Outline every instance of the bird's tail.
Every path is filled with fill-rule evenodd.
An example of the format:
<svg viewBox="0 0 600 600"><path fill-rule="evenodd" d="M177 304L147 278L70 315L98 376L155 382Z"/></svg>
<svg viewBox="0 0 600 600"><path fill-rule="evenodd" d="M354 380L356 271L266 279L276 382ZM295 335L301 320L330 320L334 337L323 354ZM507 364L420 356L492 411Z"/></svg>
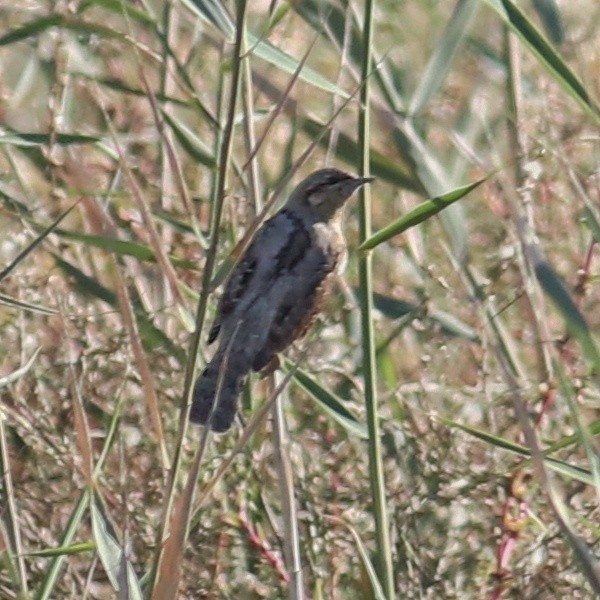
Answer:
<svg viewBox="0 0 600 600"><path fill-rule="evenodd" d="M193 395L193 401L190 413L190 422L208 426L215 432L225 432L230 428L235 416L237 408L237 398L240 392L247 373L243 370L238 369L233 365L225 366L226 370L222 378L222 383L219 390L217 390L220 372L224 364L221 356L216 356L209 364L196 382ZM214 406L216 400L218 405Z"/></svg>

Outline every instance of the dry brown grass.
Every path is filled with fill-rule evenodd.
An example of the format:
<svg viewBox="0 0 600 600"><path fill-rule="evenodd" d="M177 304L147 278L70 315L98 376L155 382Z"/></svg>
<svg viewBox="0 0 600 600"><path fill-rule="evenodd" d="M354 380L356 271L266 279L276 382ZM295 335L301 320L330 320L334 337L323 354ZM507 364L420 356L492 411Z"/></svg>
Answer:
<svg viewBox="0 0 600 600"><path fill-rule="evenodd" d="M228 107L232 44L216 28L177 3L166 13L163 1L150 8L139 2L128 16L108 2L18 3L0 8L3 36L38 20L40 27L18 41L0 36L0 259L6 266L76 202L75 208L1 279L0 377L8 377L36 357L21 374L1 381L0 594L2 598L113 598L116 592L96 549L111 539L120 543L146 594L158 595L151 575L168 499L185 538L186 512L180 501L200 435L193 429L180 439L180 408L198 293L209 246L222 130ZM598 550L598 492L590 462L600 403L594 369L550 289L543 290L519 228L521 218L595 333L599 325L595 220L583 211L600 202L598 116L586 113L526 46L517 44L518 112L511 110L503 27L496 13L481 5L447 73L440 71L440 88L411 122L393 111L406 109L443 35L454 3L380 2L375 13L376 61L390 81L373 80L371 146L390 162L373 162L373 227L377 231L425 199L500 169L490 181L437 217L374 250L375 323L386 490L398 598L591 598L594 579L573 556L574 535L580 535L591 565ZM179 598L285 598L289 586L277 450L267 421L243 447L216 483L213 479L239 439L241 428L211 439L201 461L182 560L169 548ZM305 595L312 598L370 598L371 592L351 526L371 553L375 550L366 441L341 426L308 394L292 383L285 405ZM243 165L294 75L252 55L253 85L242 77L217 256L217 272L266 199L316 137L305 119L327 122L344 101L309 81L297 81L253 160L258 188ZM292 361L310 343L301 366L315 382L335 393L362 424L365 418L357 299L357 221L352 207L346 218L351 254L344 282L314 332L288 354ZM350 94L358 87L358 63L349 48L341 49L293 8L277 3L279 21L269 26L268 3L250 3L247 28L300 61L317 35L306 64ZM593 97L600 96L600 9L594 0L559 4L567 38L559 51ZM356 141L356 98L334 119L332 130L293 179L326 162L356 171L341 133ZM505 449L504 443L527 444L514 407L521 405L533 416L531 425L543 448L559 442L560 477ZM244 395L244 424L269 395L269 382L255 379ZM398 141L408 124L425 147L408 149ZM179 450L183 459L170 497L169 466ZM553 491L565 502L568 523L562 528ZM349 3L348 23L363 10L361 3ZM65 545L59 558L33 554ZM586 448L581 422L591 428L590 447ZM215 293L208 300L208 320L215 310ZM167 29L168 54L157 32ZM99 554L118 556L118 544ZM539 16L526 5L528 17L537 24ZM199 359L209 354L202 337Z"/></svg>

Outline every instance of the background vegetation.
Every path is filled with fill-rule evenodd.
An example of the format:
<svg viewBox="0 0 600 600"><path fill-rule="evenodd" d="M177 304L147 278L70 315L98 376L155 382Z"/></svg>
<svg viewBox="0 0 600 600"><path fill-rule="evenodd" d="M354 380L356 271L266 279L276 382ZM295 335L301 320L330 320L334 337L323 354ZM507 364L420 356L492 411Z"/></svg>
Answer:
<svg viewBox="0 0 600 600"><path fill-rule="evenodd" d="M0 5L0 284L0 457L0 597L5 598L561 598L592 598L600 591L598 508L600 473L597 458L600 356L595 337L599 322L597 242L600 238L600 108L600 6L596 1L512 0L234 2L205 1L35 0ZM244 396L240 423L227 435L208 437L186 424L185 407L196 364L207 358L205 325L213 316L219 287L250 233L300 178L325 164L378 177L347 211L345 228L350 248L348 268L314 332L288 352L280 374L251 382Z"/></svg>

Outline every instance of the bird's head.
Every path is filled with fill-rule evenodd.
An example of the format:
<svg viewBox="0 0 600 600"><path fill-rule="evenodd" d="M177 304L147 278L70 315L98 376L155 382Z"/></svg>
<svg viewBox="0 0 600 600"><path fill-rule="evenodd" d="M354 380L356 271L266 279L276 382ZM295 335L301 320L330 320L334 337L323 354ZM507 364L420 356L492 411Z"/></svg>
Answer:
<svg viewBox="0 0 600 600"><path fill-rule="evenodd" d="M298 185L292 193L288 202L288 206L307 210L319 220L328 221L335 215L349 197L361 186L373 180L371 177L356 177L336 169L328 168L313 172Z"/></svg>

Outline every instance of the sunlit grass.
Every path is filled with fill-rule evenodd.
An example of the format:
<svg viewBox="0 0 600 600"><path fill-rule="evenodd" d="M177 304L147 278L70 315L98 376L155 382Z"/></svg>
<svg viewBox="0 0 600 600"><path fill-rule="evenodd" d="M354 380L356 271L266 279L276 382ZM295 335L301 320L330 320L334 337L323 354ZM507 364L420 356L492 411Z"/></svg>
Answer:
<svg viewBox="0 0 600 600"><path fill-rule="evenodd" d="M125 588L131 598L588 597L600 591L595 524L600 477L595 458L598 399L598 304L596 243L600 234L597 83L600 9L593 0L561 5L468 0L454 3L327 3L265 3L126 3L100 0L56 5L30 3L0 8L0 257L1 425L0 598L109 598ZM326 164L378 178L347 210L344 226L350 249L347 269L315 330L289 351L277 377L253 377L243 397L240 421L228 435L204 437L182 417L195 371L210 355L205 334L223 281L250 233L304 175ZM364 19L372 14L373 44Z"/></svg>

